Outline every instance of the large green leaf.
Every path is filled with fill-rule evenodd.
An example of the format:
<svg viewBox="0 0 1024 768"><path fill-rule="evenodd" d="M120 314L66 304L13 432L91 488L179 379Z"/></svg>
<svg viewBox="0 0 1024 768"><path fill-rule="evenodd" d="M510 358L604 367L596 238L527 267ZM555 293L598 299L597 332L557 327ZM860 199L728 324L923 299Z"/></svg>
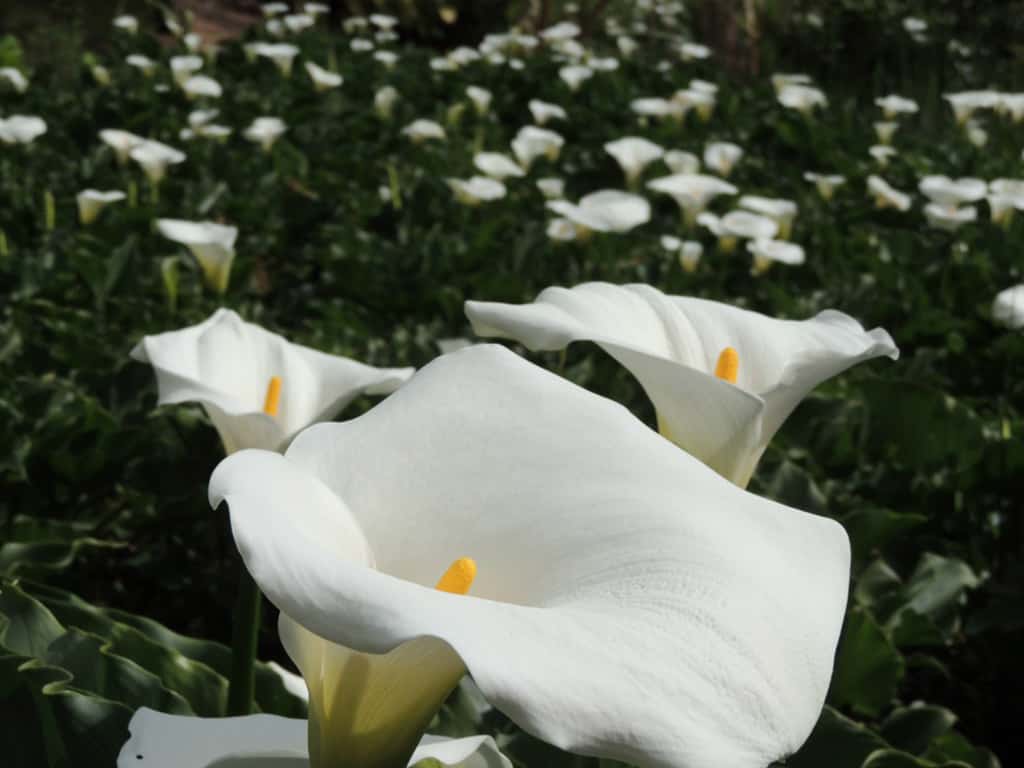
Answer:
<svg viewBox="0 0 1024 768"><path fill-rule="evenodd" d="M905 669L904 660L869 612L862 608L854 608L848 613L839 648L830 694L830 701L837 707L850 707L853 711L871 716L877 716L888 706L895 696Z"/></svg>

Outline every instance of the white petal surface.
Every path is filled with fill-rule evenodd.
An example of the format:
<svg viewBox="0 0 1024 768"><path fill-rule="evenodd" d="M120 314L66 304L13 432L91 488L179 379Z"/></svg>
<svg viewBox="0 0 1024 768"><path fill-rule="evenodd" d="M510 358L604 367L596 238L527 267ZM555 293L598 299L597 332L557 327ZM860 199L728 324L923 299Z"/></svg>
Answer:
<svg viewBox="0 0 1024 768"><path fill-rule="evenodd" d="M606 283L586 283L572 289L548 288L531 304L517 305L469 301L465 309L478 335L513 338L534 350L557 350L574 341L593 341L607 350L635 375L655 404L665 432L700 459L744 485L749 477L734 474L734 467L749 465L749 472L776 431L800 400L822 381L863 360L883 355L894 357L898 354L890 336L882 329L867 332L853 319L832 309L806 321L780 320L713 301L666 295L647 285L618 286ZM739 376L735 387L712 376L719 356L727 346L739 352ZM754 455L725 458L708 448L751 445L750 434L756 434ZM680 390L685 368L708 380L692 398ZM657 369L648 364L651 356L665 361ZM722 405L708 407L716 391ZM622 355L623 348L635 352L628 362ZM744 432L726 440L730 429ZM761 418L760 427L749 422Z"/></svg>
<svg viewBox="0 0 1024 768"><path fill-rule="evenodd" d="M117 768L308 768L310 764L307 747L307 724L305 720L265 715L224 718L204 718L163 714L147 708L139 708L129 723L130 735L118 756ZM499 752L491 737L479 736L455 739L425 734L408 765L412 766L423 760L433 759L453 768L511 768L511 763Z"/></svg>
<svg viewBox="0 0 1024 768"><path fill-rule="evenodd" d="M311 428L296 440L285 457L251 450L227 458L210 479L211 504L226 498L238 547L259 586L278 607L321 637L363 652L382 653L422 636L438 637L458 652L488 700L527 730L562 748L665 768L759 768L799 747L815 723L826 692L847 595L849 552L846 534L834 522L799 512L743 492L647 429L625 410L493 346L477 346L435 360L392 398L353 422ZM304 472L333 490L358 522L375 557L378 571L337 554L334 526L311 536L312 523L294 524L318 503L295 476ZM479 570L470 597L439 592L431 587L450 562L461 556L475 557Z"/></svg>

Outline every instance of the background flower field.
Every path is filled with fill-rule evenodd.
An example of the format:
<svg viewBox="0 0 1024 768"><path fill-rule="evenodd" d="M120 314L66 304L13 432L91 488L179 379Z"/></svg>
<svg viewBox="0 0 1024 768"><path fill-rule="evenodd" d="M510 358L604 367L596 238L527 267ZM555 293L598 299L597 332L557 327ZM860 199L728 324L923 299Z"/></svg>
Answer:
<svg viewBox="0 0 1024 768"><path fill-rule="evenodd" d="M1024 336L992 312L996 294L1024 280L1024 215L997 225L981 200L977 220L953 231L929 225L918 184L925 177L1024 178L1024 123L990 109L977 112L975 125L959 125L943 93L984 89L1024 91L1024 62L1014 26L1024 19L1020 3L841 2L761 9L756 56L714 45L708 59L682 56L680 42L703 40L708 11L699 4L588 4L580 11L544 3L550 25L564 17L580 22L585 62L615 58L574 92L560 74L567 54L550 42L501 50L501 61L456 52L531 16L466 13L447 26L423 11L382 5L400 19L394 42L327 18L282 38L301 49L289 77L244 45L272 39L260 24L207 59L202 70L224 88L220 98L192 102L173 81L168 59L189 53L154 13L141 14L137 35L112 28L90 54L71 59L2 37L0 62L29 78L23 92L0 77L0 117L39 116L48 130L29 143L0 143L0 706L0 762L15 766L112 765L136 707L207 716L225 714L237 555L226 517L209 511L205 488L223 449L199 408L157 408L152 371L128 356L141 337L200 322L221 305L303 344L378 366L423 366L440 353L439 341L474 338L462 306L466 300L529 302L546 286L595 281L650 283L667 293L709 298L796 320L833 307L892 333L902 357L863 365L815 390L775 436L749 487L756 493L842 522L854 545L851 596L827 706L809 743L785 763L793 768L997 768L1024 755L1018 722L1024 675L1024 474ZM731 141L745 150L727 180L745 194L793 200L799 207L790 239L804 248L805 262L754 272L746 248L726 252L707 227L683 225L676 203L644 185L670 173L660 159L647 167L634 190L651 204L649 221L629 230L556 239L538 178L561 177L567 201L626 185L622 170L603 145L629 135L702 157L708 142ZM545 125L565 138L558 158L541 157L497 199L466 205L447 182L479 175L473 155L510 150L536 99L564 107L568 118ZM453 695L431 732L452 735L490 732L514 762L528 766L613 764L558 752L519 730L466 686ZM523 354L654 422L653 409L634 378L593 345L577 344L564 353ZM158 234L156 219L212 220L239 228L235 259L224 296L211 289L189 251ZM155 187L133 162L122 166L98 133L117 128L178 148L188 156ZM697 79L718 85L713 114L659 119L636 113L637 98L668 98ZM891 92L917 100L921 111L902 118L885 168L870 153L882 115L874 100ZM808 115L780 104L772 73L804 71L829 101ZM256 698L261 711L300 717L305 708L268 666L259 666ZM222 140L180 137L191 111L213 107L233 134ZM81 223L75 195L87 187L126 193L88 225ZM874 173L915 198L909 210L879 209L866 186ZM288 128L267 153L242 134L260 116L279 116ZM661 240L667 235L703 243L703 257L692 271ZM414 142L402 130L419 118L443 125L445 140ZM268 615L261 636L260 659L287 663ZM341 74L342 86L318 92L304 62ZM842 174L847 182L824 200L806 173ZM387 85L398 91L389 115L380 113L378 94ZM124 60L141 53L157 63L151 76ZM472 85L493 95L485 111L466 92ZM367 411L376 399L362 397L341 418ZM906 17L927 21L927 33L911 34ZM735 201L719 197L710 209L724 215Z"/></svg>

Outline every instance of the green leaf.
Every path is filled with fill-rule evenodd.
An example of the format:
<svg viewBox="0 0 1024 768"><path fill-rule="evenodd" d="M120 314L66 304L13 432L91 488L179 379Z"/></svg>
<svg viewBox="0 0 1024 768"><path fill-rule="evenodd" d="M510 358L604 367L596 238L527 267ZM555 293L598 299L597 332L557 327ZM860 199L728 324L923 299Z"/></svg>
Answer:
<svg viewBox="0 0 1024 768"><path fill-rule="evenodd" d="M870 716L877 716L894 699L905 668L904 660L868 611L861 608L853 608L848 614L839 648L829 701L836 707L849 707L856 712Z"/></svg>
<svg viewBox="0 0 1024 768"><path fill-rule="evenodd" d="M809 738L799 751L785 761L786 768L860 768L867 756L876 750L886 748L886 744L880 736L862 724L848 718L831 707L826 706Z"/></svg>
<svg viewBox="0 0 1024 768"><path fill-rule="evenodd" d="M910 753L918 755L923 754L932 742L950 730L957 720L956 715L944 707L923 705L895 709L881 726L881 734L892 746Z"/></svg>

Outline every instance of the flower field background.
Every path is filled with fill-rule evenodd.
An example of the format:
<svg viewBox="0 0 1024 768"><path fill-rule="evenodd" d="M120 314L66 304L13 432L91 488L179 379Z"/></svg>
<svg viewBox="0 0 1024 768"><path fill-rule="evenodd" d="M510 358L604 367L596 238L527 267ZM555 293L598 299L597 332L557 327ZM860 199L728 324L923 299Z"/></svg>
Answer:
<svg viewBox="0 0 1024 768"><path fill-rule="evenodd" d="M979 98L969 118L958 120L946 93L1024 93L1020 3L974 4L969 28L959 3L841 2L760 9L755 58L740 45L700 52L706 10L697 3L625 3L572 11L551 3L546 26L575 19L583 33L484 42L516 19L449 10L450 25L395 2L396 28L325 18L275 36L260 23L212 55L169 33L157 14L141 14L137 33L112 26L101 46L72 62L0 37L0 65L25 75L27 87L0 76L0 717L0 764L15 766L112 766L137 707L208 717L225 715L238 558L227 516L209 511L206 486L224 451L198 407L158 407L152 371L128 355L142 337L201 322L221 306L302 344L381 367L423 367L451 340L474 340L464 301L530 303L543 288L593 281L648 283L667 293L714 299L779 317L805 319L832 307L893 335L901 358L863 364L814 390L773 438L748 490L841 522L853 543L850 599L826 707L807 745L784 763L791 768L1012 768L1023 754L1019 724L1024 642L1024 297L994 305L997 294L1024 281L1024 181L1013 195L987 183L1024 178L1024 109L1012 99ZM454 737L487 732L518 766L610 766L614 762L562 753L520 730L465 685L454 693L430 731ZM557 353L517 352L582 386L623 404L653 427L655 412L635 378L592 343ZM790 239L803 250L787 264L748 250L724 224L744 194L794 202ZM187 248L156 227L158 218L215 222L238 228L234 260L219 286ZM723 219L686 220L673 198L648 182L679 173L668 161L725 177L739 194L716 197L707 208ZM650 208L633 227L595 224L573 204L553 205L537 180L562 179L562 202L627 188ZM107 129L127 131L181 151L158 182L99 137ZM926 216L931 176L981 179L986 189L968 200L977 216L951 222L950 206ZM513 144L536 119L533 99L565 109L547 124L565 143L527 163ZM262 712L302 717L306 706L269 666L258 665L255 701ZM630 178L604 144L633 136L695 157L660 155ZM206 56L196 73L214 78L222 93L188 96L168 62L186 55ZM452 183L488 174L473 158L499 152L523 167L494 187ZM918 103L881 142L875 123L888 122L875 100L895 92ZM88 188L124 193L86 224L75 196ZM810 105L783 104L778 73L804 72ZM287 664L269 609L260 636L259 659ZM293 44L299 50L289 75L251 43ZM732 169L713 168L715 141L743 148ZM46 131L26 140L8 120L17 115L42 118ZM285 131L268 142L250 128L261 117L279 117ZM846 181L826 198L806 173L842 175ZM341 76L341 86L319 89L307 61ZM417 141L416 120L432 120L444 135ZM363 396L346 408L343 420L367 411L380 399ZM666 236L702 244L696 263ZM868 181L875 175L911 197L904 201ZM564 69L590 70L576 90ZM125 61L132 54L151 60L152 71ZM203 123L189 117L198 109L218 110ZM203 132L214 123L232 130L226 137Z"/></svg>

